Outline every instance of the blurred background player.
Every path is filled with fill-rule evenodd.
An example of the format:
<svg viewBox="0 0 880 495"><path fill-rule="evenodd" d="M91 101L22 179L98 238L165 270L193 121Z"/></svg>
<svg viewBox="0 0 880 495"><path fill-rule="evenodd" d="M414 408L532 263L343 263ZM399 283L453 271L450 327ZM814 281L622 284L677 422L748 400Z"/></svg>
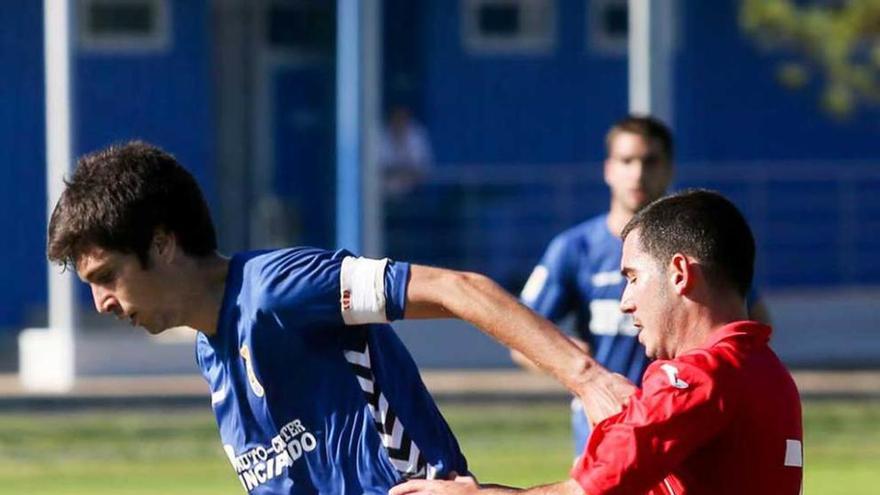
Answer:
<svg viewBox="0 0 880 495"><path fill-rule="evenodd" d="M610 191L610 205L609 210L561 233L552 240L539 264L534 269L521 293L522 301L539 314L556 323L573 313L576 337L599 363L614 372L622 374L638 385L649 362L642 347L636 339L637 329L633 326L631 318L620 311L619 302L626 283L619 271L622 244L620 237L621 230L640 209L665 194L673 178L674 147L672 134L665 124L653 117L630 115L614 124L606 135L607 158L604 163L604 180ZM583 450L589 431L582 404L573 399L571 417L575 452L578 456ZM768 323L765 307L750 294L750 318ZM517 363L529 367L528 361L514 351L511 356Z"/></svg>
<svg viewBox="0 0 880 495"><path fill-rule="evenodd" d="M427 131L413 116L409 108L403 105L394 105L390 111L387 122L383 129L378 154L378 163L382 172L385 195L391 199L396 199L409 193L423 181L430 172L433 165L433 153Z"/></svg>

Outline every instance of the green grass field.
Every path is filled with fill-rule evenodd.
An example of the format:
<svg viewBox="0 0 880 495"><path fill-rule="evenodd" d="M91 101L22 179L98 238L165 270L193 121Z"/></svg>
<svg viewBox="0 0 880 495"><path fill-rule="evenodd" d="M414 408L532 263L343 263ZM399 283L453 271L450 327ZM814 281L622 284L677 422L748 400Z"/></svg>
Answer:
<svg viewBox="0 0 880 495"><path fill-rule="evenodd" d="M66 494L113 495L156 494L170 495L227 494L243 493L222 451L209 410L201 412L0 415L0 494L57 495ZM568 435L567 405L496 404L492 405L447 405L443 409L458 436L476 474L483 480L523 486L566 478L572 455ZM806 441L806 494L868 495L880 492L880 402L821 401L805 403Z"/></svg>

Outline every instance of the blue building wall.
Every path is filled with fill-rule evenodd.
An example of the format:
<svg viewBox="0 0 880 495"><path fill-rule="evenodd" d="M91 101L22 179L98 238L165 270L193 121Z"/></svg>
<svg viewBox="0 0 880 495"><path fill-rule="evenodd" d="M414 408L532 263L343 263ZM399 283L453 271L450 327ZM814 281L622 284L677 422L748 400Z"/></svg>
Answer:
<svg viewBox="0 0 880 495"><path fill-rule="evenodd" d="M586 1L556 0L557 45L550 53L531 55L471 54L464 48L461 33L461 1L430 0L424 3L420 14L422 57L424 114L441 163L546 163L603 159L602 138L609 124L625 113L627 108L627 58L601 55L587 49ZM784 59L786 54L766 53L738 25L739 0L712 1L680 0L674 82L674 121L679 161L685 164L704 161L765 160L847 160L878 156L877 140L880 135L880 112L863 108L847 120L837 121L819 109L819 83L797 92L783 88L776 79L775 63Z"/></svg>
<svg viewBox="0 0 880 495"><path fill-rule="evenodd" d="M77 50L75 89L77 132L77 154L105 147L110 143L138 138L158 145L172 153L194 174L212 203L215 199L213 94L211 34L209 0L173 0L169 2L171 24L170 40L167 49L155 52L104 53Z"/></svg>
<svg viewBox="0 0 880 495"><path fill-rule="evenodd" d="M820 94L818 80L803 90L786 90L776 79L776 62L793 59L794 52L768 52L741 30L738 24L739 0L712 1L684 0L680 18L683 28L682 48L677 57L675 81L675 126L678 137L681 163L709 160L837 160L877 158L880 153L877 144L880 133L880 111L862 108L848 120L837 121L819 109Z"/></svg>
<svg viewBox="0 0 880 495"><path fill-rule="evenodd" d="M528 55L476 54L468 53L461 36L462 1L429 0L424 3L422 26L424 121L431 134L438 163L565 163L602 160L604 151L602 138L608 124L627 111L627 62L625 57L600 56L590 52L586 45L586 1L556 1L556 46L548 53Z"/></svg>
<svg viewBox="0 0 880 495"><path fill-rule="evenodd" d="M0 230L3 234L0 243L0 257L3 261L3 275L0 280L0 329L22 324L30 310L44 303L46 295L45 253L45 169L43 101L44 97L42 51L42 11L40 2L25 0L13 0L5 3L0 12L0 77L0 202Z"/></svg>
<svg viewBox="0 0 880 495"><path fill-rule="evenodd" d="M78 155L118 142L137 138L152 142L172 152L198 179L211 203L215 202L214 140L209 11L207 0L177 0L169 2L171 25L170 41L167 50L161 52L104 53L81 50L74 40L74 68L75 134L74 153ZM45 232L46 228L44 82L42 25L42 3L29 0L9 0L0 12L0 129L0 199L0 227L6 239L0 243L0 256L6 265L0 291L0 329L15 330L28 323L46 303ZM89 305L91 300L85 286L80 287L80 299Z"/></svg>

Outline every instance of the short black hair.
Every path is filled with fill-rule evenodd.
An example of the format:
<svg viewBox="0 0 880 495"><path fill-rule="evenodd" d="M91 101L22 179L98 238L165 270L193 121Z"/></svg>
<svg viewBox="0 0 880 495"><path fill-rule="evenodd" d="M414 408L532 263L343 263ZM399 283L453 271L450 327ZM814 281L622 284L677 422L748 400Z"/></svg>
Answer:
<svg viewBox="0 0 880 495"><path fill-rule="evenodd" d="M606 144L607 152L610 153L612 141L620 133L625 132L638 135L648 140L656 140L660 145L666 159L671 162L674 157L674 144L672 134L668 126L659 119L653 116L645 115L631 114L616 122L609 130L606 136Z"/></svg>
<svg viewBox="0 0 880 495"><path fill-rule="evenodd" d="M636 214L622 230L622 239L635 230L639 228L641 247L655 259L665 265L676 252L695 257L704 268L710 283L735 289L744 298L752 285L754 271L755 245L752 233L745 219L733 203L717 192L700 189L691 189L656 200Z"/></svg>
<svg viewBox="0 0 880 495"><path fill-rule="evenodd" d="M202 257L213 253L217 248L216 234L207 204L195 179L173 156L153 145L140 141L129 141L81 157L71 179L65 182L66 186L51 216L48 229L47 255L49 260L73 268L86 250L96 247L136 255L144 267L148 266L148 253L155 231L160 228L173 234L184 252L191 256Z"/></svg>

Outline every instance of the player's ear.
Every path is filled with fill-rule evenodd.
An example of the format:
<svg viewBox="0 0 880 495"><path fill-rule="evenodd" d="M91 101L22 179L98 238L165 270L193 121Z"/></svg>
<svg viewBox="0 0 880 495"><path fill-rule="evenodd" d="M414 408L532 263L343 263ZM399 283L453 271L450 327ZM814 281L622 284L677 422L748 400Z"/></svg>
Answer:
<svg viewBox="0 0 880 495"><path fill-rule="evenodd" d="M176 249L176 238L174 234L160 227L155 230L150 247L151 252L157 259L162 260L169 264L172 260Z"/></svg>
<svg viewBox="0 0 880 495"><path fill-rule="evenodd" d="M668 280L675 293L681 295L687 294L691 290L694 280L694 271L696 267L688 257L681 253L675 253L671 258L667 268Z"/></svg>

